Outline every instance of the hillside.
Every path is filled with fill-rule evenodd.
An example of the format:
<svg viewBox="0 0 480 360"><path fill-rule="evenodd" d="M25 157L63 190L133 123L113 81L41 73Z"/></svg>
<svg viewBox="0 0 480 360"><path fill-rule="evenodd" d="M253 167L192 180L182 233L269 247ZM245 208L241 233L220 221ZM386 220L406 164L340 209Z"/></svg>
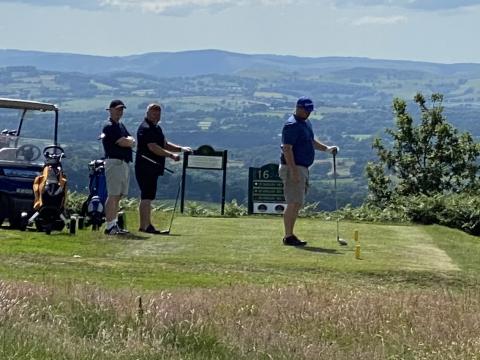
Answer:
<svg viewBox="0 0 480 360"><path fill-rule="evenodd" d="M299 72L307 70L313 75L325 74L337 71L355 68L380 69L394 69L398 71L411 71L428 73L438 76L451 76L478 77L480 73L480 64L443 64L413 61L380 60L376 59L348 57L329 57L311 58L262 54L251 55L215 50L208 50L186 51L173 53L163 52L117 57L96 56L64 53L49 53L43 52L0 49L0 66L33 66L43 70L49 70L67 72L80 72L90 74L122 72L133 72L151 75L158 77L191 76L213 74L233 75L254 70L274 70L280 72Z"/></svg>
<svg viewBox="0 0 480 360"><path fill-rule="evenodd" d="M0 50L0 97L25 98L57 103L61 108L60 140L69 153L65 163L72 190L85 191L87 179L86 165L89 159L102 156L97 137L106 118L105 107L112 98L122 98L127 104L124 120L131 132L135 132L148 103L155 100L163 103L165 108L161 123L170 141L195 147L205 144L229 151L227 200L236 199L240 202L246 201L248 168L278 161L281 126L292 110L297 97L307 94L315 100L317 110L311 117L317 137L325 143L340 145L339 167L340 173L339 204L359 205L366 196L366 184L363 172L366 162L372 158L371 144L374 136L382 136L385 128L393 126L391 104L394 96L411 100L417 91L427 94L439 92L445 95L445 113L449 121L463 131L470 131L477 139L480 135L480 79L480 64L441 64L356 58L304 58L289 56L237 54L212 50L171 53L155 53L122 57L101 57L82 55ZM308 202L319 202L322 209L331 210L334 206L331 182L331 158L320 153L312 170L312 186ZM189 198L206 201L220 201L216 189L220 182L214 174L195 172ZM159 184L159 198L173 198L177 178L165 177ZM2 113L0 117L0 129L16 127L15 119ZM133 181L129 192L135 197L139 192ZM41 130L32 125L31 134L38 134Z"/></svg>

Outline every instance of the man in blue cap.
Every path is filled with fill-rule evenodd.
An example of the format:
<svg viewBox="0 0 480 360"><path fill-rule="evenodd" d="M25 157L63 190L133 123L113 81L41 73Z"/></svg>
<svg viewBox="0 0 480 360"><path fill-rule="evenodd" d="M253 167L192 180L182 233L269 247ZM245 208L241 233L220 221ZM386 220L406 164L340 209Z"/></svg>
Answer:
<svg viewBox="0 0 480 360"><path fill-rule="evenodd" d="M290 246L304 246L308 243L297 238L294 233L294 227L298 214L304 203L308 185L309 172L308 168L313 164L316 150L336 153L339 149L335 146L328 146L315 139L311 123L308 118L314 109L313 101L309 98L304 96L297 100L295 113L288 118L284 125L282 132L282 146L281 161L279 169L279 175L283 182L284 188L284 194L287 205L284 214L284 223L285 235L283 239L283 244Z"/></svg>

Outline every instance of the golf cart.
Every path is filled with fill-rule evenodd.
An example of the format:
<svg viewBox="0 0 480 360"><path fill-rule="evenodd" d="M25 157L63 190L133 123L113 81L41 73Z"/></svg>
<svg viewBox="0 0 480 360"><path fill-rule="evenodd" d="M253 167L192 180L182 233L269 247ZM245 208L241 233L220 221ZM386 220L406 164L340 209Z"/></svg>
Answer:
<svg viewBox="0 0 480 360"><path fill-rule="evenodd" d="M27 225L25 221L35 212L33 206L34 200L33 183L44 167L45 161L43 156L45 147L58 145L57 135L58 131L58 108L53 104L24 100L0 98L0 129L5 128L0 133L0 226L7 218L11 228L24 229Z"/></svg>

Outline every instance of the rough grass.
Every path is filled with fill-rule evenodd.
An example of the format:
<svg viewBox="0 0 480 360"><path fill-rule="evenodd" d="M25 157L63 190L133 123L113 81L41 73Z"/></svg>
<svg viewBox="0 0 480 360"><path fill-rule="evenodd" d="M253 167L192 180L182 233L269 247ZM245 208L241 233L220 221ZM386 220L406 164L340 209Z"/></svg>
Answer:
<svg viewBox="0 0 480 360"><path fill-rule="evenodd" d="M87 287L73 285L66 289L0 282L0 355L6 359L265 359L455 359L477 358L480 351L480 293L474 289L461 293L440 289L433 290L397 289L372 286L357 287L320 280L317 284L300 284L288 287L276 286L260 287L252 285L242 286L238 285L220 289L195 289L152 293L139 297L126 291L107 292Z"/></svg>
<svg viewBox="0 0 480 360"><path fill-rule="evenodd" d="M480 289L478 285L480 245L478 239L458 231L436 226L405 226L340 223L340 235L350 241L348 247L339 247L335 241L336 223L302 218L297 225L299 237L309 240L309 247L302 249L281 246L282 225L279 217L201 218L179 216L175 221L171 236L165 237L133 233L128 239L115 239L87 230L73 237L66 234L47 235L0 230L0 308L0 359L314 359L476 359L480 350ZM361 260L355 259L352 237L354 229L360 233ZM134 214L128 214L130 228L136 228ZM170 219L156 217L156 224Z"/></svg>

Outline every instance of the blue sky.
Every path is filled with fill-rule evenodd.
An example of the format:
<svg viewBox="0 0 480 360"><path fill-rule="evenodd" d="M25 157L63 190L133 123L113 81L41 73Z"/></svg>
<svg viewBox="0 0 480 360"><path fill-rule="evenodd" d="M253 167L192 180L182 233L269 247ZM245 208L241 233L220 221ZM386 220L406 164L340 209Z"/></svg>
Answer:
<svg viewBox="0 0 480 360"><path fill-rule="evenodd" d="M471 62L480 63L480 48L477 44L475 34L480 34L480 0L312 0L4 0L0 0L0 48L64 52L98 55L116 56L156 52L204 49L217 49L250 54L256 53L318 57L327 56L354 56L387 59L417 60L448 63Z"/></svg>

